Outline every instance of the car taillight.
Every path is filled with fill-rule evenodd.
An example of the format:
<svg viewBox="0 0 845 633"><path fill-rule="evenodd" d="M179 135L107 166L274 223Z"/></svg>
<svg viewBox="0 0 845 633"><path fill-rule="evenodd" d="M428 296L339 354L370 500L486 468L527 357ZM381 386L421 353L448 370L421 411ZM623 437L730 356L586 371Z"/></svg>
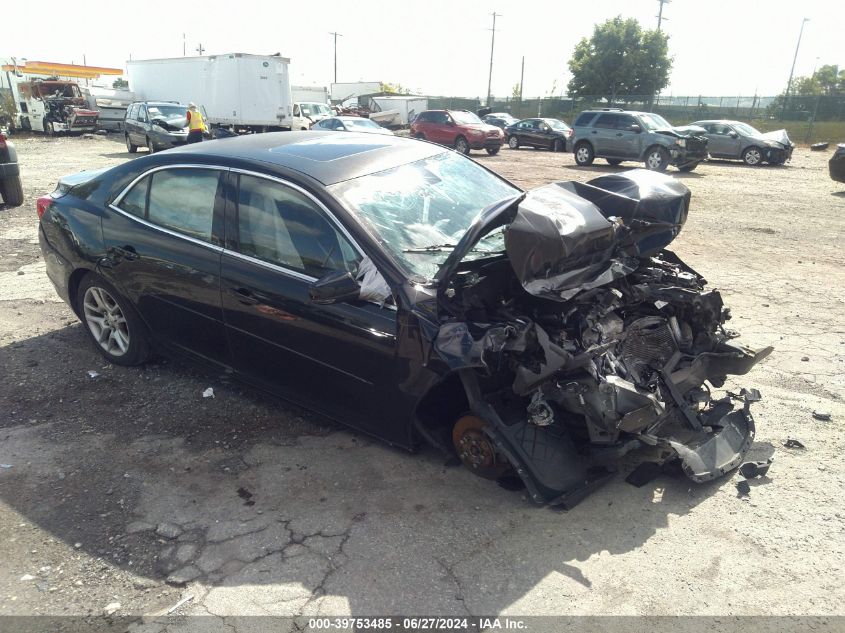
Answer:
<svg viewBox="0 0 845 633"><path fill-rule="evenodd" d="M38 198L36 203L37 213L40 220L53 202L53 198L49 195L45 195Z"/></svg>
<svg viewBox="0 0 845 633"><path fill-rule="evenodd" d="M572 137L574 132L574 130L570 128L569 130L568 128L567 135L568 137Z"/></svg>

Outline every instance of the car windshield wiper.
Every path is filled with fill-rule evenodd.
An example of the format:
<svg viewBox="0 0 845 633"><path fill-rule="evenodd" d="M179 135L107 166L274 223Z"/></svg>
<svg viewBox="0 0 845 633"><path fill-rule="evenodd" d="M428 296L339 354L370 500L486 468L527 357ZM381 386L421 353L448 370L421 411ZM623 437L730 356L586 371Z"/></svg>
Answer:
<svg viewBox="0 0 845 633"><path fill-rule="evenodd" d="M453 244L444 244L440 245L431 245L429 246L412 248L403 250L404 253L410 253L419 254L445 252L454 250L457 245ZM491 254L491 255L506 252L503 250L491 250L474 248L467 251L469 252Z"/></svg>

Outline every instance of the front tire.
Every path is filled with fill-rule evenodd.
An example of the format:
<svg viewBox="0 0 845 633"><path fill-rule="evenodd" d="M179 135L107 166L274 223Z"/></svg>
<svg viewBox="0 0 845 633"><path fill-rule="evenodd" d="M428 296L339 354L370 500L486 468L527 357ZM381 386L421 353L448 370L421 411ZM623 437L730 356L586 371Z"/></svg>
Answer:
<svg viewBox="0 0 845 633"><path fill-rule="evenodd" d="M140 365L151 355L148 337L145 327L133 306L116 291L113 286L94 273L89 273L80 283L76 298L76 305L85 330L99 352L111 363L126 366Z"/></svg>
<svg viewBox="0 0 845 633"><path fill-rule="evenodd" d="M668 168L670 159L668 152L663 147L654 147L649 149L645 158L645 167L650 170L663 172Z"/></svg>
<svg viewBox="0 0 845 633"><path fill-rule="evenodd" d="M48 136L55 136L55 129L52 121L50 121L45 118L43 121L43 129L44 133Z"/></svg>
<svg viewBox="0 0 845 633"><path fill-rule="evenodd" d="M519 149L520 145L520 143L517 137L515 136L510 136L508 140L508 145L510 149Z"/></svg>
<svg viewBox="0 0 845 633"><path fill-rule="evenodd" d="M454 149L460 153L466 155L470 154L470 147L468 141L462 136L458 136L455 141L454 145Z"/></svg>
<svg viewBox="0 0 845 633"><path fill-rule="evenodd" d="M421 140L425 140L425 135L422 133L417 133L415 137L416 139Z"/></svg>
<svg viewBox="0 0 845 633"><path fill-rule="evenodd" d="M763 160L763 154L761 149L755 146L752 146L745 149L742 155L742 159L745 164L751 166L758 166L762 164Z"/></svg>
<svg viewBox="0 0 845 633"><path fill-rule="evenodd" d="M472 473L484 479L497 480L511 471L511 466L507 458L499 453L492 440L484 431L487 424L483 419L471 414L467 414L458 419L454 425L452 432L452 440L455 451L462 464Z"/></svg>
<svg viewBox="0 0 845 633"><path fill-rule="evenodd" d="M594 160L594 151L589 143L579 143L575 149L575 162L580 166L588 166L592 164Z"/></svg>
<svg viewBox="0 0 845 633"><path fill-rule="evenodd" d="M156 150L156 149L152 140L148 137L146 139L146 144L148 149L148 153L150 154L154 154Z"/></svg>
<svg viewBox="0 0 845 633"><path fill-rule="evenodd" d="M125 138L126 146L129 153L136 153L138 148L139 147L131 143L128 133L127 135L126 133Z"/></svg>
<svg viewBox="0 0 845 633"><path fill-rule="evenodd" d="M0 196L6 205L12 207L21 206L24 201L24 197L21 179L19 175L14 176L10 176L0 180Z"/></svg>

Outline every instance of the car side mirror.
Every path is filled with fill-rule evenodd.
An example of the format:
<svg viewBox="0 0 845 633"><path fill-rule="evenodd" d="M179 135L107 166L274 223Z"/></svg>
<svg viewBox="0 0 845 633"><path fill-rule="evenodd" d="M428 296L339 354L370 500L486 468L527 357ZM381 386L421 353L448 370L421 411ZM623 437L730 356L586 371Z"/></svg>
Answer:
<svg viewBox="0 0 845 633"><path fill-rule="evenodd" d="M344 270L331 272L314 282L309 288L309 296L312 302L319 304L330 304L358 299L360 292L360 286L351 273Z"/></svg>
<svg viewBox="0 0 845 633"><path fill-rule="evenodd" d="M637 124L633 124L629 126L630 131L637 133L640 133L642 130L641 126Z"/></svg>
<svg viewBox="0 0 845 633"><path fill-rule="evenodd" d="M734 131L733 131L729 133L729 135L730 137L735 139L739 137L738 133L737 133Z"/></svg>
<svg viewBox="0 0 845 633"><path fill-rule="evenodd" d="M451 126L455 126L455 122L451 120L448 120L446 123L446 125Z"/></svg>

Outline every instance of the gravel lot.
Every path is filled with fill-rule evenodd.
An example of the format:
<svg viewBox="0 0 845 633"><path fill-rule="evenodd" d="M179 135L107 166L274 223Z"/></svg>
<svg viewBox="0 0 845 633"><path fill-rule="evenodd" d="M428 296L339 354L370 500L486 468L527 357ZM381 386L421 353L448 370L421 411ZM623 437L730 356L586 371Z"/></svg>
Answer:
<svg viewBox="0 0 845 633"><path fill-rule="evenodd" d="M240 615L391 614L845 615L843 555L845 548L845 403L845 187L827 178L827 156L801 147L787 167L748 168L738 163L712 162L687 175L673 171L693 192L691 217L673 248L723 293L746 345L775 345L775 352L741 382L760 389L765 399L755 407L758 431L750 459L775 458L768 478L752 481L750 496L739 497L732 476L703 486L665 476L640 489L624 483L624 472L569 513L536 507L519 492L507 491L446 464L434 450L412 456L342 429L328 421L228 379L170 359L131 369L104 365L69 308L58 300L46 277L37 242L35 200L66 173L118 164L132 157L116 138L30 138L16 138L28 203L17 209L0 208L0 539L0 615L151 616L191 597L176 613L208 615L203 630L240 629ZM590 169L577 168L570 154L505 149L495 158L475 151L472 156L523 187L619 171L599 161ZM143 631L179 630L179 624L146 622ZM784 449L786 437L799 438L806 450ZM831 421L814 420L813 410L829 411ZM211 385L214 399L200 396Z"/></svg>

